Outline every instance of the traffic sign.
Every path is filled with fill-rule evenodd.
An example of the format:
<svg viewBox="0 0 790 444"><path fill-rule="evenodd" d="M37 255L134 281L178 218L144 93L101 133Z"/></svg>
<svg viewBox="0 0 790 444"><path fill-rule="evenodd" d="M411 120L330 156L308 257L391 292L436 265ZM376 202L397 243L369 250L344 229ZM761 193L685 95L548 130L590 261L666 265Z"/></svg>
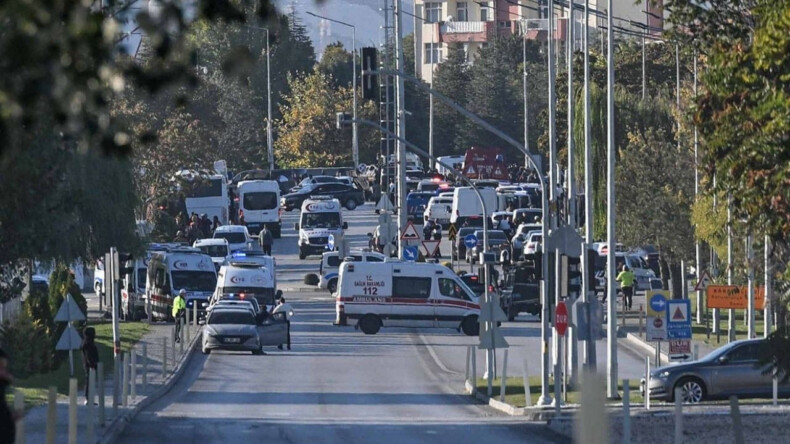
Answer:
<svg viewBox="0 0 790 444"><path fill-rule="evenodd" d="M405 260L409 262L413 262L417 260L418 254L418 250L416 246L407 246L403 248L403 256Z"/></svg>
<svg viewBox="0 0 790 444"><path fill-rule="evenodd" d="M426 240L422 242L426 257L431 257L435 256L436 252L438 251L441 240Z"/></svg>
<svg viewBox="0 0 790 444"><path fill-rule="evenodd" d="M53 321L60 322L68 322L83 321L87 319L85 315L74 300L69 297L64 299L55 316Z"/></svg>
<svg viewBox="0 0 790 444"><path fill-rule="evenodd" d="M467 248L472 248L476 246L478 241L477 237L473 234L468 234L464 239L464 243Z"/></svg>
<svg viewBox="0 0 790 444"><path fill-rule="evenodd" d="M367 165L363 163L360 163L357 168L358 172L361 173L365 172L366 168L367 170Z"/></svg>
<svg viewBox="0 0 790 444"><path fill-rule="evenodd" d="M451 241L455 241L457 236L457 229L455 225L456 224L450 224L449 228L448 229L448 239Z"/></svg>
<svg viewBox="0 0 790 444"><path fill-rule="evenodd" d="M568 313L567 308L565 302L559 302L555 309L555 328L560 336L564 336L568 326Z"/></svg>
<svg viewBox="0 0 790 444"><path fill-rule="evenodd" d="M699 280L696 284L694 288L695 291L704 291L708 286L711 280L711 277L707 270L704 270Z"/></svg>
<svg viewBox="0 0 790 444"><path fill-rule="evenodd" d="M332 252L335 248L335 236L332 234L328 235L327 248L328 249Z"/></svg>
<svg viewBox="0 0 790 444"><path fill-rule="evenodd" d="M667 339L666 313L667 301L669 295L669 291L647 291L646 298L648 302L646 313L647 317L646 322L646 341L662 341Z"/></svg>
<svg viewBox="0 0 790 444"><path fill-rule="evenodd" d="M732 309L748 309L748 287L744 286L726 285L710 285L706 288L707 308ZM755 289L755 309L760 310L764 309L765 299L764 286L760 286Z"/></svg>
<svg viewBox="0 0 790 444"><path fill-rule="evenodd" d="M666 325L667 339L691 339L692 333L691 331L690 300L686 299L680 300L671 300L667 302Z"/></svg>
<svg viewBox="0 0 790 444"><path fill-rule="evenodd" d="M685 360L691 357L691 351L690 340L686 339L681 339L677 340L669 340L669 349L668 354L670 360Z"/></svg>
<svg viewBox="0 0 790 444"><path fill-rule="evenodd" d="M382 194L380 199L377 204L375 209L381 211L392 211L393 209L393 205L388 196L385 192L384 194Z"/></svg>
<svg viewBox="0 0 790 444"><path fill-rule="evenodd" d="M401 234L400 240L419 240L420 237L412 221L409 221Z"/></svg>
<svg viewBox="0 0 790 444"><path fill-rule="evenodd" d="M61 336L58 341L56 345L56 350L76 350L81 348L82 339L79 334L73 326L69 323Z"/></svg>

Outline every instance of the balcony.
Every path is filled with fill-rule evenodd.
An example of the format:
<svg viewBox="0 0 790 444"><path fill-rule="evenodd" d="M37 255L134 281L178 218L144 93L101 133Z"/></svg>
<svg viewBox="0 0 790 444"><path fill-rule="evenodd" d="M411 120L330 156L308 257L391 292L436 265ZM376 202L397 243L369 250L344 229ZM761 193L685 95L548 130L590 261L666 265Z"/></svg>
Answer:
<svg viewBox="0 0 790 444"><path fill-rule="evenodd" d="M520 27L520 33L526 36L527 39L534 40L546 41L548 32L548 19L526 19L519 22L514 22L516 28ZM556 18L554 24L554 32L555 40L564 41L566 40L567 28L567 18Z"/></svg>
<svg viewBox="0 0 790 444"><path fill-rule="evenodd" d="M496 23L488 21L454 21L450 22L444 22L439 25L439 36L440 42L448 43L455 42L486 42L495 35L496 29Z"/></svg>

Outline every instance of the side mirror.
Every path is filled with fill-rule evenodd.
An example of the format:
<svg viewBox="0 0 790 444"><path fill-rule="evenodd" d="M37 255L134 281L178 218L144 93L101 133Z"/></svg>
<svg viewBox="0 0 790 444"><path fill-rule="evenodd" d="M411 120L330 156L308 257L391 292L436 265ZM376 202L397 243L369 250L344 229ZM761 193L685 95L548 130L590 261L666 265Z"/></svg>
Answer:
<svg viewBox="0 0 790 444"><path fill-rule="evenodd" d="M204 325L206 324L206 320L204 319L199 319L198 322L199 325Z"/></svg>
<svg viewBox="0 0 790 444"><path fill-rule="evenodd" d="M348 224L347 222L343 222L343 226L342 224L343 229L348 229Z"/></svg>
<svg viewBox="0 0 790 444"><path fill-rule="evenodd" d="M297 230L298 232L299 228L299 223L295 223L294 226L294 230Z"/></svg>
<svg viewBox="0 0 790 444"><path fill-rule="evenodd" d="M283 294L282 290L277 290L275 295L278 299L282 297Z"/></svg>
<svg viewBox="0 0 790 444"><path fill-rule="evenodd" d="M719 357L718 360L719 364L723 364L722 365L726 364L730 361L728 356L726 355Z"/></svg>
<svg viewBox="0 0 790 444"><path fill-rule="evenodd" d="M369 237L373 237L373 233L368 232L367 235Z"/></svg>

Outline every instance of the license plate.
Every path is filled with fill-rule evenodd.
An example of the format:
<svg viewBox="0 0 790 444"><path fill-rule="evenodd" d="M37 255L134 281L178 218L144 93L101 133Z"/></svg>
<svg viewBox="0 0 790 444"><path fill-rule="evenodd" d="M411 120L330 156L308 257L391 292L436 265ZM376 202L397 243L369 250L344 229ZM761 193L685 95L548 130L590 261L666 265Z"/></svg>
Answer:
<svg viewBox="0 0 790 444"><path fill-rule="evenodd" d="M240 342L240 338L225 338L225 342L228 343L238 343Z"/></svg>

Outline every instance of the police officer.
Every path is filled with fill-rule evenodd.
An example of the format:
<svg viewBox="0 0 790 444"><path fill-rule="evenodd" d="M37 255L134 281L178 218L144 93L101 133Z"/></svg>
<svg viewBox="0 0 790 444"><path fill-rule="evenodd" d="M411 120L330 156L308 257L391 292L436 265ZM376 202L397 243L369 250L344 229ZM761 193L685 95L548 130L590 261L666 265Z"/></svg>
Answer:
<svg viewBox="0 0 790 444"><path fill-rule="evenodd" d="M172 315L175 321L175 341L180 343L181 339L181 321L185 314L186 310L186 304L185 300L186 294L186 290L182 288L173 300Z"/></svg>

